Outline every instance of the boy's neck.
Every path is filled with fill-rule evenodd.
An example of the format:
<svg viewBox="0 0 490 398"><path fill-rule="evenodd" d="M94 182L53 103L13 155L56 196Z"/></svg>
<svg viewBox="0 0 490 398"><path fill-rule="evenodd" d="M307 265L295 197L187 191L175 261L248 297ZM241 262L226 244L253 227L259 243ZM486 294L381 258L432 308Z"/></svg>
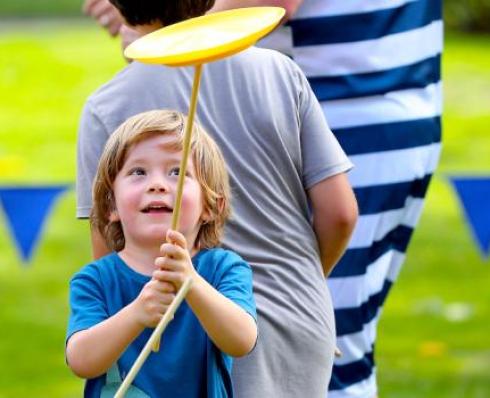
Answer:
<svg viewBox="0 0 490 398"><path fill-rule="evenodd" d="M143 248L136 248L130 247L129 248L127 244L126 247L118 253L119 255L130 268L139 273L149 276L156 270L154 263L155 259L160 256L159 246Z"/></svg>

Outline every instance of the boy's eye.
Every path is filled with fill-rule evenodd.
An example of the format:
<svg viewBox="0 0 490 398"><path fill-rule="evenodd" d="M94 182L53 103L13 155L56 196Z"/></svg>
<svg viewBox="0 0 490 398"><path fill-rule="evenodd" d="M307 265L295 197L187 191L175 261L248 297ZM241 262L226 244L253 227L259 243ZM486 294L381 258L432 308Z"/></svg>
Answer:
<svg viewBox="0 0 490 398"><path fill-rule="evenodd" d="M173 168L169 170L169 176L178 176L180 173L180 167L173 167Z"/></svg>
<svg viewBox="0 0 490 398"><path fill-rule="evenodd" d="M129 175L144 175L146 174L144 169L140 167L137 167L130 170Z"/></svg>

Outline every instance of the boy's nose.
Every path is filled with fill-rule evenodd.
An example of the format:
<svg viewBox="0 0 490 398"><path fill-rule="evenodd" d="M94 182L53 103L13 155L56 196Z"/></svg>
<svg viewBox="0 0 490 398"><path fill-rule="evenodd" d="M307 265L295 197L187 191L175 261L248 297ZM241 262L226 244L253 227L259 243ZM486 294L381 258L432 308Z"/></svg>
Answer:
<svg viewBox="0 0 490 398"><path fill-rule="evenodd" d="M167 185L163 180L159 179L155 179L150 183L149 188L149 192L164 192L168 191L168 189Z"/></svg>

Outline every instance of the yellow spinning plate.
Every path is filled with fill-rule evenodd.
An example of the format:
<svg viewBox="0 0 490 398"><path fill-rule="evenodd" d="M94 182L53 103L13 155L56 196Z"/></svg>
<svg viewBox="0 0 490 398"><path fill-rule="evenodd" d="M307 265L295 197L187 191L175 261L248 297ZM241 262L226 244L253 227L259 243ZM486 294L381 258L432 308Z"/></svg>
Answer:
<svg viewBox="0 0 490 398"><path fill-rule="evenodd" d="M285 9L278 7L250 7L209 14L164 27L137 40L127 47L124 54L128 58L137 60L144 63L157 64L162 64L170 66L182 66L202 64L229 56L246 49L275 28L285 13Z"/></svg>

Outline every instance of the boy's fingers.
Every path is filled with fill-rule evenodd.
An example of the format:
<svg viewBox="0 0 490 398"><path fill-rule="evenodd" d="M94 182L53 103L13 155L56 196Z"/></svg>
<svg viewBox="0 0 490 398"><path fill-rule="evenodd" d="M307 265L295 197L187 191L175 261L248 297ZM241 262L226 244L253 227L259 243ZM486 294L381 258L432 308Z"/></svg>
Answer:
<svg viewBox="0 0 490 398"><path fill-rule="evenodd" d="M161 246L160 251L163 257L169 257L175 259L181 259L185 257L186 249L181 246L177 243L165 243Z"/></svg>
<svg viewBox="0 0 490 398"><path fill-rule="evenodd" d="M185 238L180 232L173 230L169 229L167 232L167 241L175 244L185 249L186 249L187 245L186 239Z"/></svg>
<svg viewBox="0 0 490 398"><path fill-rule="evenodd" d="M162 297L161 302L166 306L170 305L174 299L175 298L175 294L171 294L167 293L168 294L163 294Z"/></svg>
<svg viewBox="0 0 490 398"><path fill-rule="evenodd" d="M182 272L166 271L162 271L162 278L167 282L174 284L178 287L184 282L184 275Z"/></svg>
<svg viewBox="0 0 490 398"><path fill-rule="evenodd" d="M158 257L156 258L154 263L157 268L162 268L164 265L164 261L165 257ZM153 275L155 275L155 272L157 272L156 270Z"/></svg>
<svg viewBox="0 0 490 398"><path fill-rule="evenodd" d="M169 293L173 293L176 291L175 287L172 283L168 281L168 277L167 273L170 272L167 270L160 270L153 274L153 280L155 280L158 284L158 290L162 292Z"/></svg>
<svg viewBox="0 0 490 398"><path fill-rule="evenodd" d="M172 257L177 254L178 254L177 247L173 242L171 243L163 243L160 248L161 253L165 256Z"/></svg>
<svg viewBox="0 0 490 398"><path fill-rule="evenodd" d="M167 282L165 278L165 271L155 271L153 275L153 279L158 282L155 288L159 291L163 293L174 293L175 291L175 286L171 283Z"/></svg>
<svg viewBox="0 0 490 398"><path fill-rule="evenodd" d="M162 280L165 281L166 276L165 272L168 271L178 271L182 270L182 266L180 261L169 257L160 257L155 261L156 266L160 269L161 273L158 274L158 280ZM159 258L161 260L157 261Z"/></svg>

